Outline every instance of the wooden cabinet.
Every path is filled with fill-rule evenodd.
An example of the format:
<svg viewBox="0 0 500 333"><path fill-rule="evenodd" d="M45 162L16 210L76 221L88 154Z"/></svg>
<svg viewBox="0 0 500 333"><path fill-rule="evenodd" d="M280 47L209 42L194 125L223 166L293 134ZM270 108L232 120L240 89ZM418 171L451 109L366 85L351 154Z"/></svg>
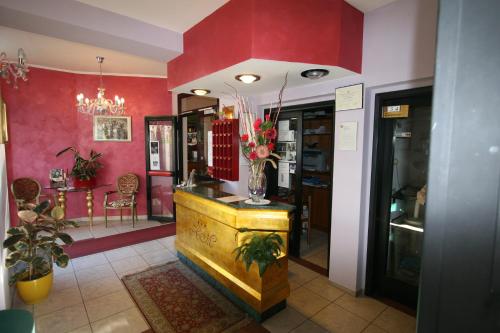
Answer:
<svg viewBox="0 0 500 333"><path fill-rule="evenodd" d="M224 120L216 120L212 122L213 138L213 174L215 178L235 181L239 179L239 124L238 119L228 119Z"/></svg>

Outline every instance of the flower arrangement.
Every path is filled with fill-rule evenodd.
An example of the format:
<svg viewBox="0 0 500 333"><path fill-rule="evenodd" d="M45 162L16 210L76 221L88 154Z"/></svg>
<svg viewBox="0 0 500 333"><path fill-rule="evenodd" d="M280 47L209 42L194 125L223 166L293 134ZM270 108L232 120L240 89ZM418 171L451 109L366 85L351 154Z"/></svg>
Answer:
<svg viewBox="0 0 500 333"><path fill-rule="evenodd" d="M251 111L251 106L248 99L236 93L235 99L236 99L241 132L240 139L242 147L242 153L249 162L250 169L249 182L249 190L250 196L253 201L258 202L264 197L266 188L266 181L264 171L265 166L268 162L275 168L277 168L276 162L270 157L274 157L280 160L280 156L274 153L275 146L274 142L277 136L276 124L281 108L283 93L287 83L287 78L288 74L286 74L284 83L279 93L279 97L277 106L271 109L270 113L266 114L264 119L257 117L255 113Z"/></svg>

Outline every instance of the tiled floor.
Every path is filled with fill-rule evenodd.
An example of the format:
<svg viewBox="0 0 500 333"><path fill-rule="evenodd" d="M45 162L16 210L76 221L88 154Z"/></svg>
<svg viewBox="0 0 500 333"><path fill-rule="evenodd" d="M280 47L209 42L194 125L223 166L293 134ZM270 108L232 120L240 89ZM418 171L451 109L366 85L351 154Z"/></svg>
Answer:
<svg viewBox="0 0 500 333"><path fill-rule="evenodd" d="M176 260L174 241L176 236L173 236L121 248L71 260L70 265L66 269L55 268L53 289L48 299L39 304L32 306L25 305L15 296L14 301L14 307L26 309L34 314L38 333L51 333L68 332L89 333L93 332L106 333L120 332L128 333L143 332L149 328L145 320L126 290L120 278L124 275L143 270L151 266Z"/></svg>
<svg viewBox="0 0 500 333"><path fill-rule="evenodd" d="M328 234L319 230L311 229L310 242L308 245L307 240L307 235L303 235L301 238L301 247L300 251L301 255L301 259L303 259L323 268L328 268L328 257L329 241Z"/></svg>
<svg viewBox="0 0 500 333"><path fill-rule="evenodd" d="M109 333L120 332L129 333L142 332L148 329L148 325L120 280L123 275L143 270L150 266L165 263L176 259L174 242L176 237L173 236L70 260L70 265L65 269L56 268L54 286L49 298L42 303L32 306L25 305L15 296L14 307L27 309L34 314L38 333L63 333L67 332L90 333ZM399 311L370 298L355 298L330 284L327 278L293 262L289 262L289 279L291 290L287 308L262 324L272 332L300 332L313 333L317 332L374 333L398 333L415 332L415 319Z"/></svg>
<svg viewBox="0 0 500 333"><path fill-rule="evenodd" d="M263 323L263 326L273 333L297 332L314 333L318 332L367 333L406 333L415 332L415 318L368 297L354 297L337 288L331 284L327 278L293 262L289 261L289 279L291 291L287 308Z"/></svg>
<svg viewBox="0 0 500 333"><path fill-rule="evenodd" d="M72 236L75 241L92 238L99 238L142 229L154 227L162 225L160 222L154 221L150 221L143 219L137 220L134 227L132 227L132 221L125 217L122 223L118 220L108 221L108 225L106 228L105 225L104 220L95 220L91 229L87 222L79 222L80 228L67 227L65 231Z"/></svg>

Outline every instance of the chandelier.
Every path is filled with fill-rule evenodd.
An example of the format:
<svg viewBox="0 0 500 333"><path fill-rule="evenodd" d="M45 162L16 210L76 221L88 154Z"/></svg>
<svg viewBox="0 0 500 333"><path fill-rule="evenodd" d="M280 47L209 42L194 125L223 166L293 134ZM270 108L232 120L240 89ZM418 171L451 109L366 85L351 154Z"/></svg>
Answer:
<svg viewBox="0 0 500 333"><path fill-rule="evenodd" d="M20 77L23 81L27 81L27 72L29 72L28 66L26 63L26 55L23 49L19 47L18 52L18 56L17 63L8 60L7 56L5 52L0 53L0 76L5 79L9 85L13 81L13 86L16 90L18 88L17 81Z"/></svg>
<svg viewBox="0 0 500 333"><path fill-rule="evenodd" d="M125 101L123 97L120 98L119 96L115 95L114 102L112 100L105 97L105 89L103 85L102 72L102 64L104 60L104 57L98 56L96 58L99 65L100 77L100 85L98 88L97 98L93 99L85 98L82 92L76 96L77 100L77 111L85 114L94 115L98 115L115 114L120 115L124 113L125 108L124 103Z"/></svg>

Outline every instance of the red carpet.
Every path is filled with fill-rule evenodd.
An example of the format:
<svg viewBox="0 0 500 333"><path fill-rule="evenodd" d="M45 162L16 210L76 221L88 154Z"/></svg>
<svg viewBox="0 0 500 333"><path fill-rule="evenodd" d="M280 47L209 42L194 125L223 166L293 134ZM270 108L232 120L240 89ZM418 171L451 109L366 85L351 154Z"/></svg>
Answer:
<svg viewBox="0 0 500 333"><path fill-rule="evenodd" d="M175 223L170 223L170 224L133 231L115 235L99 238L88 239L74 242L71 246L65 246L65 251L69 254L70 258L75 258L109 250L135 244L156 239L175 235L176 231Z"/></svg>

